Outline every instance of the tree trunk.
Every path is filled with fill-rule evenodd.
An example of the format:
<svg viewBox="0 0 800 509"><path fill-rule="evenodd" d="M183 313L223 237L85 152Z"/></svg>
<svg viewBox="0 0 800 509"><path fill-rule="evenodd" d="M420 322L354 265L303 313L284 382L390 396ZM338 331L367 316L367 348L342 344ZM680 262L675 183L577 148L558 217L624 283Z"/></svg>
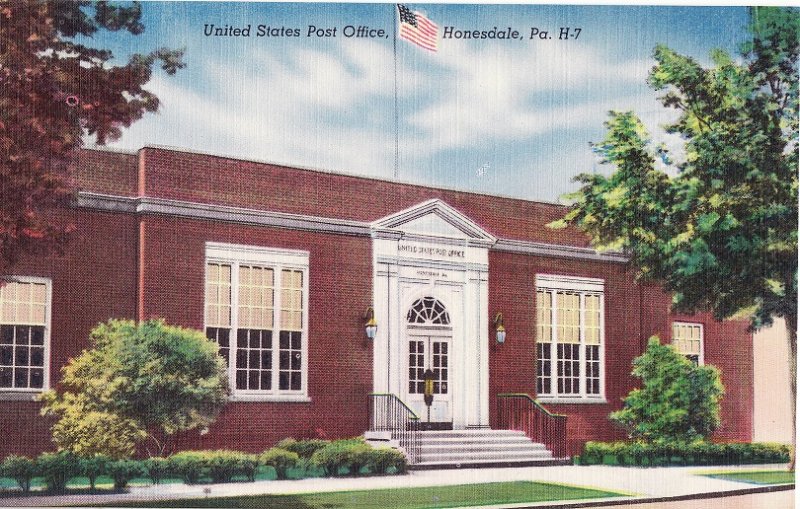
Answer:
<svg viewBox="0 0 800 509"><path fill-rule="evenodd" d="M796 410L797 402L796 403L797 394L797 316L789 314L785 317L787 330L787 336L789 343L789 364L791 399L792 445L792 449L790 459L789 470L793 472L795 468L796 452Z"/></svg>

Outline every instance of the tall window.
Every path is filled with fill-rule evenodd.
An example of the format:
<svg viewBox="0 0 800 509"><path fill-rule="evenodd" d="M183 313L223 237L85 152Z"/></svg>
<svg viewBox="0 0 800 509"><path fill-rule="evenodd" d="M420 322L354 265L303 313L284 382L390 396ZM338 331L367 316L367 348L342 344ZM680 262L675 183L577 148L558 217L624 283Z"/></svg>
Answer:
<svg viewBox="0 0 800 509"><path fill-rule="evenodd" d="M537 395L541 398L602 399L603 395L603 291L604 285L602 280L561 276L538 275L537 280L536 309L537 371Z"/></svg>
<svg viewBox="0 0 800 509"><path fill-rule="evenodd" d="M38 392L46 388L48 383L49 304L50 300L50 281L44 279L15 277L13 281L5 281L0 284L0 391Z"/></svg>
<svg viewBox="0 0 800 509"><path fill-rule="evenodd" d="M219 344L221 355L227 360L233 395L260 398L306 395L307 301L308 253L302 252L208 243L207 249L206 276L206 335Z"/></svg>
<svg viewBox="0 0 800 509"><path fill-rule="evenodd" d="M703 365L703 329L702 324L692 323L674 322L672 326L672 343L675 349L697 365Z"/></svg>

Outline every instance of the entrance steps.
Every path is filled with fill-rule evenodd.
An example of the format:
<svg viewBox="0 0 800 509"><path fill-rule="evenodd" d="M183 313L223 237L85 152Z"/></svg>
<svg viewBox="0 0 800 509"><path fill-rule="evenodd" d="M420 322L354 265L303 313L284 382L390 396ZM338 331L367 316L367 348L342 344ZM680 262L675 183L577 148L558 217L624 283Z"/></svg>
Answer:
<svg viewBox="0 0 800 509"><path fill-rule="evenodd" d="M534 442L521 431L481 429L468 429L464 430L419 431L419 453L415 464L409 466L413 469L431 469L493 467L537 466L569 464L569 460L555 459L550 451L543 444ZM369 440L375 444L380 442Z"/></svg>

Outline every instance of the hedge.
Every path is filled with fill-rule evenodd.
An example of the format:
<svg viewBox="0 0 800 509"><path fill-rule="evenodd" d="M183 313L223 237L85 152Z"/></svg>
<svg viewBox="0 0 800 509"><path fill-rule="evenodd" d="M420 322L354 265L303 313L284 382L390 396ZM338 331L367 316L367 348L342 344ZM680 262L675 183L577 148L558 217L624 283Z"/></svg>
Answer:
<svg viewBox="0 0 800 509"><path fill-rule="evenodd" d="M585 443L583 451L575 460L577 464L586 465L604 464L609 465L644 466L658 466L725 465L779 463L788 462L791 450L788 445L771 443L713 443L700 441L689 443L603 442L590 442Z"/></svg>
<svg viewBox="0 0 800 509"><path fill-rule="evenodd" d="M321 440L285 440L260 455L226 450L204 451L183 451L166 458L155 457L143 460L116 460L103 456L80 458L68 452L44 453L35 459L12 455L0 463L0 476L14 479L24 493L30 491L32 478L42 477L49 491L63 492L71 478L82 475L89 479L90 490L94 491L97 478L105 474L112 478L116 489L123 489L136 477L149 476L154 485L171 476L179 476L189 485L209 480L216 483L230 482L235 477L243 477L254 482L260 464L275 468L277 479L286 479L288 470L294 468L307 469L309 465L322 468L326 475L361 475L364 470L373 474L404 473L407 467L406 458L401 452L391 449L374 449L361 438L329 442ZM311 454L310 458L301 455L296 451Z"/></svg>

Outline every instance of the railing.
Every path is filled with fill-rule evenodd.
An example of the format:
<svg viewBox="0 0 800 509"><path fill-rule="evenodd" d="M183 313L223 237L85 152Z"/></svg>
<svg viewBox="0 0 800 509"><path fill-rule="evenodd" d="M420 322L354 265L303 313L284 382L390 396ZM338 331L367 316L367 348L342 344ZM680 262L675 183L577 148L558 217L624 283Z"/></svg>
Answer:
<svg viewBox="0 0 800 509"><path fill-rule="evenodd" d="M528 437L537 442L543 443L552 452L554 457L559 459L568 457L566 443L566 427L567 415L552 414L528 394L520 393L497 394L498 400L497 411L499 428L523 431Z"/></svg>
<svg viewBox="0 0 800 509"><path fill-rule="evenodd" d="M370 431L387 431L391 433L392 439L398 440L400 446L405 452L411 465L416 463L420 451L418 431L419 427L419 418L410 407L394 394L380 394L374 393L369 395L370 399Z"/></svg>

